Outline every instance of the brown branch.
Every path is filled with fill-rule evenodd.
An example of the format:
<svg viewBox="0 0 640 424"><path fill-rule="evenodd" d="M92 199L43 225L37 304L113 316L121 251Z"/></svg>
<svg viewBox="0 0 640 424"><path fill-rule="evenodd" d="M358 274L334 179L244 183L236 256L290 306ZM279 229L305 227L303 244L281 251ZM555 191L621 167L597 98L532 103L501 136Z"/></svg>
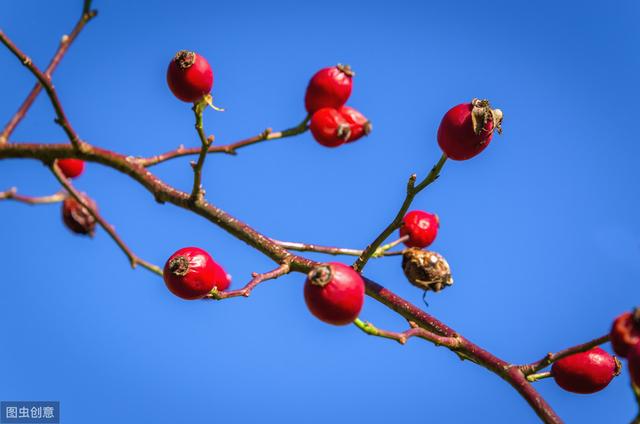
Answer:
<svg viewBox="0 0 640 424"><path fill-rule="evenodd" d="M52 195L35 197L33 196L28 196L17 194L17 188L13 187L3 192L0 192L0 200L12 200L32 205L58 203L63 201L65 197L65 192L59 192Z"/></svg>
<svg viewBox="0 0 640 424"><path fill-rule="evenodd" d="M50 162L49 166L52 172L57 179L72 197L86 209L109 235L125 254L129 260L132 269L139 265L159 275L162 275L162 271L159 267L144 260L134 254L115 231L115 230L100 214L97 209L91 206L77 190L73 187L71 183L64 175L55 162Z"/></svg>
<svg viewBox="0 0 640 424"><path fill-rule="evenodd" d="M405 198L401 206L394 219L362 253L353 265L354 269L358 271L362 271L368 261L375 253L380 245L397 229L401 226L402 220L416 195L438 178L441 171L448 157L443 153L441 157L435 166L431 170L424 180L415 186L416 178L416 174L410 176L407 186Z"/></svg>
<svg viewBox="0 0 640 424"><path fill-rule="evenodd" d="M91 0L85 0L84 3L82 15L69 35L64 35L61 40L60 45L43 74L50 78L72 43L73 43L84 27L89 21L97 15L97 10L91 10ZM42 89L42 85L37 82L18 110L5 126L0 136L0 144L7 142L14 130L24 117L29 109L32 105Z"/></svg>
<svg viewBox="0 0 640 424"><path fill-rule="evenodd" d="M307 124L310 118L307 116L301 123L294 127L278 132L274 132L269 128L265 130L261 133L255 136L226 145L212 146L208 148L207 153L223 153L232 155L236 155L239 149L265 141L285 138L290 137L304 133L308 129ZM182 145L176 149L159 155L146 158L138 158L138 163L143 166L148 167L176 158L186 156L200 154L202 148L186 148Z"/></svg>
<svg viewBox="0 0 640 424"><path fill-rule="evenodd" d="M190 202L190 194L182 192L163 182L132 158L87 144L79 151L74 150L69 144L25 144L21 143L0 145L0 159L9 158L33 158L50 164L54 159L73 157L103 164L130 176L147 189L160 202L168 202L202 216L271 258L279 264L288 263L291 271L306 272L318 264L306 258L294 255L264 235L220 209L205 201L197 203ZM459 335L452 329L414 305L371 280L365 278L366 290L367 295L375 299L407 319L437 335L460 338L460 345L457 350L460 355L490 370L512 385L545 423L561 423L560 419L537 391L533 388L519 368L504 361Z"/></svg>
<svg viewBox="0 0 640 424"><path fill-rule="evenodd" d="M281 241L272 239L273 242L288 250L304 252L311 252L322 253L332 255L341 255L360 256L363 252L363 250L319 245L296 242ZM374 254L373 257L392 256L402 255L404 251L392 251L382 250L378 255Z"/></svg>
<svg viewBox="0 0 640 424"><path fill-rule="evenodd" d="M229 298L244 296L244 297L248 297L256 286L266 281L278 278L291 272L291 268L289 263L285 262L275 269L269 272L260 274L261 273L252 273L252 279L241 289L229 291L217 291L215 288L206 298L210 299L221 300Z"/></svg>
<svg viewBox="0 0 640 424"><path fill-rule="evenodd" d="M72 127L65 114L52 83L50 76L45 74L32 62L30 58L19 49L6 35L1 29L0 31L0 41L20 60L23 65L29 69L38 80L40 84L46 91L55 110L56 116L55 122L61 126L65 132L71 143L76 150L80 149L81 141L74 129Z"/></svg>
<svg viewBox="0 0 640 424"><path fill-rule="evenodd" d="M533 363L525 365L519 367L526 377L531 374L536 373L557 361L570 355L586 351L594 347L605 343L609 341L609 336L608 334L581 344L567 348L556 353L549 353L543 358Z"/></svg>

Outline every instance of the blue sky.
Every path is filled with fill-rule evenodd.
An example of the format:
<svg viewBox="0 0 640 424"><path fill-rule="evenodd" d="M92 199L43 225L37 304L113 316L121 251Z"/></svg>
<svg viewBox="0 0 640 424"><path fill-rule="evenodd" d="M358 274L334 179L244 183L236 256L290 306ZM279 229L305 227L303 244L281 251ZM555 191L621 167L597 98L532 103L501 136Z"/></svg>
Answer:
<svg viewBox="0 0 640 424"><path fill-rule="evenodd" d="M294 2L280 1L94 2L100 13L72 47L53 78L69 117L82 137L99 146L134 155L148 155L184 145L198 145L189 106L174 99L165 84L166 65L177 50L192 49L206 56L215 71L214 97L225 113L206 112L205 127L221 144L255 134L267 127L280 129L295 125L304 117L303 94L308 79L319 67L348 62L357 72L350 103L374 121L372 136L336 150L317 145L309 134L248 148L235 157L212 156L207 159L203 181L210 201L274 238L362 248L389 222L401 202L407 177L414 172L424 175L441 155L434 137L441 117L452 105L484 96L505 112L504 133L473 161L447 163L441 178L415 200L415 207L438 213L442 223L434 248L449 260L456 284L431 298L429 311L475 342L510 362L529 362L547 353L605 334L614 316L639 302L640 210L637 129L639 4L624 0L605 7L599 1L479 2ZM130 270L123 255L101 229L93 241L72 235L61 223L59 205L34 207L8 202L0 203L0 255L5 263L0 279L0 400L60 400L64 423L159 422L308 422L538 422L534 414L512 389L494 375L424 341L412 340L406 346L365 336L353 327L333 328L309 316L302 298L303 276L296 274L260 286L250 298L215 303L182 301L170 295L159 278L143 270ZM252 272L272 269L271 261L202 219L170 205L159 206L145 190L113 170L90 163L76 185L96 199L103 214L139 255L160 265L177 249L191 244L207 249L234 277L234 288L244 283ZM81 10L80 0L55 2L7 1L0 6L0 26L40 66L46 66L61 36L72 28ZM626 372L602 392L589 396L567 394L548 380L535 384L566 422L628 422L636 411ZM0 162L0 189L17 186L23 194L44 195L58 190L53 177L36 161L18 160ZM34 78L6 51L0 54L0 122L9 119L32 86ZM16 141L63 141L47 99L42 96L12 138ZM372 261L365 274L419 305L422 294L404 280L398 258ZM193 177L187 160L176 160L153 169L165 181L187 190ZM403 321L369 298L361 316L383 328L404 329Z"/></svg>

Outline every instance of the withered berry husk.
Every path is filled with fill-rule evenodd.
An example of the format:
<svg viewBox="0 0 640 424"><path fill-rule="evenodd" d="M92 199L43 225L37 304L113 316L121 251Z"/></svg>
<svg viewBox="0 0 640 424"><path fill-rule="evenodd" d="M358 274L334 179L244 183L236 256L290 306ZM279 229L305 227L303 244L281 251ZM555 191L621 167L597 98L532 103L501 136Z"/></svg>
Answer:
<svg viewBox="0 0 640 424"><path fill-rule="evenodd" d="M73 198L72 196L68 195L65 199L62 206L62 215L65 225L72 231L77 234L93 236L95 231L96 221L89 211ZM94 209L97 208L94 201L84 194L82 194L83 200Z"/></svg>
<svg viewBox="0 0 640 424"><path fill-rule="evenodd" d="M432 251L411 248L406 250L403 256L402 267L405 275L411 284L424 290L429 290L437 292L453 284L453 280L449 265L442 255Z"/></svg>

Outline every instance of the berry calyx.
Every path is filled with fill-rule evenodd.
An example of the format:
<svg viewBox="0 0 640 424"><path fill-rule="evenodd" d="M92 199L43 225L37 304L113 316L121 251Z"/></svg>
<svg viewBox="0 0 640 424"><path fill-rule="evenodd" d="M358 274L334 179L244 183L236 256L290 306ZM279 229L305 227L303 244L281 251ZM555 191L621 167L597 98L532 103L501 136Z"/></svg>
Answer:
<svg viewBox="0 0 640 424"><path fill-rule="evenodd" d="M338 110L331 108L322 108L313 114L309 127L314 139L320 144L327 147L337 147L343 144L350 138L351 132L351 127L347 121Z"/></svg>
<svg viewBox="0 0 640 424"><path fill-rule="evenodd" d="M362 137L369 135L372 130L372 124L364 115L357 110L351 107L345 105L338 110L349 124L351 133L346 143L354 142Z"/></svg>
<svg viewBox="0 0 640 424"><path fill-rule="evenodd" d="M212 88L214 79L212 70L209 64L205 58L191 51L181 50L175 56L170 63L167 72L167 82L172 93L179 99L186 102L196 102L202 99L206 94L210 93Z"/></svg>
<svg viewBox="0 0 640 424"><path fill-rule="evenodd" d="M230 283L230 279L222 267L214 261L208 253L202 249L195 247L186 247L177 251L169 257L164 267L163 276L166 286L174 295L187 300L201 299L215 288L222 291L228 288Z"/></svg>
<svg viewBox="0 0 640 424"><path fill-rule="evenodd" d="M406 214L403 219L399 232L401 237L406 236L410 237L403 243L409 247L424 248L432 244L437 235L439 227L439 220L438 215L419 210L414 210Z"/></svg>
<svg viewBox="0 0 640 424"><path fill-rule="evenodd" d="M318 71L310 80L305 95L305 106L308 113L312 114L322 108L327 107L338 109L346 103L352 91L352 78L355 74L348 65L337 64L337 66L325 68Z"/></svg>
<svg viewBox="0 0 640 424"><path fill-rule="evenodd" d="M56 161L56 163L61 172L68 178L75 178L79 176L83 173L85 165L84 161L77 159L70 158L66 159L60 159Z"/></svg>
<svg viewBox="0 0 640 424"><path fill-rule="evenodd" d="M448 158L455 160L467 160L477 155L489 145L495 130L501 135L502 130L501 126L503 115L502 111L498 109L492 109L488 100L473 99L471 103L464 103L453 107L445 114L438 129L437 137L439 145Z"/></svg>
<svg viewBox="0 0 640 424"><path fill-rule="evenodd" d="M411 284L426 291L430 290L437 292L453 284L453 280L449 264L442 255L432 251L422 250L415 248L408 248L403 255L402 266L405 275Z"/></svg>
<svg viewBox="0 0 640 424"><path fill-rule="evenodd" d="M77 234L84 235L93 236L95 232L96 221L92 214L74 198L68 194L62 204L62 217L65 224L71 231ZM89 206L95 210L97 209L95 202L83 193L81 195L83 199Z"/></svg>
<svg viewBox="0 0 640 424"><path fill-rule="evenodd" d="M335 325L345 325L354 321L358 316L363 306L365 287L362 277L352 267L336 262L326 263L314 268L308 275L304 287L304 296L307 307L314 316L324 322Z"/></svg>
<svg viewBox="0 0 640 424"><path fill-rule="evenodd" d="M610 338L613 350L618 355L622 357L626 357L631 347L632 347L640 342L640 308L635 308L633 312L626 312L617 317L614 321L610 333Z"/></svg>
<svg viewBox="0 0 640 424"><path fill-rule="evenodd" d="M597 392L605 388L612 380L616 376L620 373L621 365L617 359L599 347L595 347L587 351L570 355L556 362L552 366L551 373L553 378L560 387L570 392L582 394L589 394Z"/></svg>
<svg viewBox="0 0 640 424"><path fill-rule="evenodd" d="M635 386L635 387L640 388L640 343L637 343L629 349L628 354L628 363L631 380Z"/></svg>

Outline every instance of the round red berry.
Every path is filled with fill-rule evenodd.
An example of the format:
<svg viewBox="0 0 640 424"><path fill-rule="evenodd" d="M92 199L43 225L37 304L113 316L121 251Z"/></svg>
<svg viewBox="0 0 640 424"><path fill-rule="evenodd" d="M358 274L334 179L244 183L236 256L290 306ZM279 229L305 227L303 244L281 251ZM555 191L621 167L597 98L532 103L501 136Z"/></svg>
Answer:
<svg viewBox="0 0 640 424"><path fill-rule="evenodd" d="M564 389L573 393L588 394L597 392L605 388L615 376L619 374L621 365L617 359L599 347L595 347L590 350L568 356L554 363L551 370L551 374L558 385Z"/></svg>
<svg viewBox="0 0 640 424"><path fill-rule="evenodd" d="M622 357L626 357L630 348L636 344L640 343L640 308L636 308L633 313L630 312L626 312L617 317L614 321L610 333L610 338L613 350L618 355Z"/></svg>
<svg viewBox="0 0 640 424"><path fill-rule="evenodd" d="M337 109L344 105L350 96L352 89L352 78L355 74L348 65L344 65L338 64L337 66L325 68L318 71L311 79L306 90L305 101L305 106L308 113L312 114L318 110L325 107L329 107Z"/></svg>
<svg viewBox="0 0 640 424"><path fill-rule="evenodd" d="M451 108L444 116L440 124L437 135L439 145L447 157L456 160L467 160L477 155L487 147L491 140L494 130L501 134L502 112L498 109L492 109L488 101L475 99L470 103L464 103Z"/></svg>
<svg viewBox="0 0 640 424"><path fill-rule="evenodd" d="M181 50L175 56L170 63L167 72L167 80L169 87L174 95L179 99L186 102L194 102L198 101L205 95L211 92L214 79L212 70L209 64L205 58L193 52Z"/></svg>
<svg viewBox="0 0 640 424"><path fill-rule="evenodd" d="M345 143L349 138L351 134L351 128L348 122L337 109L329 108L322 108L313 114L309 127L314 139L320 144L327 147L337 147Z"/></svg>
<svg viewBox="0 0 640 424"><path fill-rule="evenodd" d="M628 361L630 376L632 381L636 387L640 388L640 343L637 343L629 349L628 354Z"/></svg>
<svg viewBox="0 0 640 424"><path fill-rule="evenodd" d="M84 161L77 159L70 158L68 159L60 159L56 161L58 167L64 175L68 178L75 178L79 176L83 173L85 165Z"/></svg>
<svg viewBox="0 0 640 424"><path fill-rule="evenodd" d="M365 286L362 278L354 269L342 263L333 262L317 266L309 273L304 286L304 296L307 307L314 316L327 323L335 325L345 325L354 321L358 316L362 308L364 301Z"/></svg>
<svg viewBox="0 0 640 424"><path fill-rule="evenodd" d="M347 106L343 106L338 110L349 124L351 132L347 142L349 143L357 140L364 136L368 135L372 129L372 124L364 115L354 108Z"/></svg>
<svg viewBox="0 0 640 424"><path fill-rule="evenodd" d="M439 227L439 220L438 215L419 210L415 210L406 214L403 220L399 231L401 237L406 236L410 237L403 243L409 247L424 248L432 244L437 235Z"/></svg>
<svg viewBox="0 0 640 424"><path fill-rule="evenodd" d="M71 231L77 234L93 236L96 225L96 221L92 214L74 198L72 196L68 195L63 202L62 207L62 217L65 224ZM96 211L97 207L94 201L84 194L81 194L83 201Z"/></svg>
<svg viewBox="0 0 640 424"><path fill-rule="evenodd" d="M175 252L167 261L164 267L163 276L166 286L171 292L177 296L187 300L200 299L207 295L215 287L221 291L227 289L230 283L230 279L222 267L214 261L206 251L196 247L186 247Z"/></svg>

